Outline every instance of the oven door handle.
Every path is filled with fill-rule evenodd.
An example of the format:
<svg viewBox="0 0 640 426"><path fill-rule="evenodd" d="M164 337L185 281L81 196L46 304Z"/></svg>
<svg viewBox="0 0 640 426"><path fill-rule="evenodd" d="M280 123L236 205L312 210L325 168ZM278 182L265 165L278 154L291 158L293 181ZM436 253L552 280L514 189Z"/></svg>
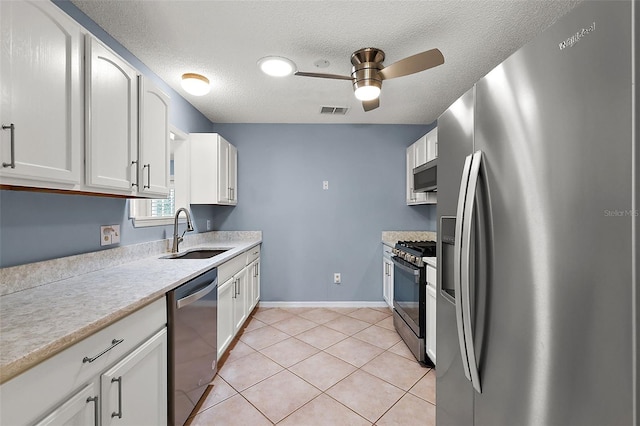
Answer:
<svg viewBox="0 0 640 426"><path fill-rule="evenodd" d="M414 266L402 260L397 258L397 256L392 256L391 260L393 261L394 265L407 272L417 277L419 277L421 268L417 267Z"/></svg>

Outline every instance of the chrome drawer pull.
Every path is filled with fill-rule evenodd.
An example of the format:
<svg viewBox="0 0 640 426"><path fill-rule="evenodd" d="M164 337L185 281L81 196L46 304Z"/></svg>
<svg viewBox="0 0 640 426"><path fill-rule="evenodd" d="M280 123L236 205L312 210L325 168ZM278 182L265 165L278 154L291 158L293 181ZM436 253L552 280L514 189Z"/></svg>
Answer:
<svg viewBox="0 0 640 426"><path fill-rule="evenodd" d="M112 343L110 347L106 348L105 350L93 357L84 357L82 361L84 363L90 362L88 363L90 363L94 361L124 341L124 339L113 339L111 343Z"/></svg>
<svg viewBox="0 0 640 426"><path fill-rule="evenodd" d="M111 414L111 417L117 417L121 419L122 417L122 376L119 376L121 377L111 379L111 382L118 382L118 411Z"/></svg>

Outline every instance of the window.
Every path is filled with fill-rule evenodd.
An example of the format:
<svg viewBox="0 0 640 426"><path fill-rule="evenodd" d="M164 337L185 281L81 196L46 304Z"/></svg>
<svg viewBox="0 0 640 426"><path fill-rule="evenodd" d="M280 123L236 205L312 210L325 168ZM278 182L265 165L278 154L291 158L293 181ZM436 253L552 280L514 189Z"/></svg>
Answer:
<svg viewBox="0 0 640 426"><path fill-rule="evenodd" d="M179 155L176 155L176 150L179 145L183 147L187 140L188 135L176 129L172 126L170 132L171 156L171 167L170 192L168 198L158 199L135 199L129 200L130 208L130 217L133 221L134 227L143 227L169 225L173 224L176 204L188 206L188 202L186 199L186 194L189 190L184 185L185 178L179 175L177 184L175 170L177 169L183 172L187 168L181 162L179 166L175 163L185 160L184 149L181 150ZM178 194L178 202L176 199L176 188L182 192ZM179 220L184 222L184 217Z"/></svg>

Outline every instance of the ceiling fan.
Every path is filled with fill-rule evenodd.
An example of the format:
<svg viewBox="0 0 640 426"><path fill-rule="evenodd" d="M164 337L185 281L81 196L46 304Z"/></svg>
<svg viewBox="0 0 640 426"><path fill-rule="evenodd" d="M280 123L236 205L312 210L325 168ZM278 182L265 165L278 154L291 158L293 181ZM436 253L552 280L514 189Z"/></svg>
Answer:
<svg viewBox="0 0 640 426"><path fill-rule="evenodd" d="M400 60L386 67L382 65L386 55L381 49L373 48L364 48L354 52L351 56L352 69L351 76L332 74L304 72L295 72L296 76L312 77L345 80L352 81L356 98L361 100L365 111L369 111L379 107L379 96L383 80L404 76L420 72L435 67L444 63L444 58L440 50L436 48L416 54Z"/></svg>

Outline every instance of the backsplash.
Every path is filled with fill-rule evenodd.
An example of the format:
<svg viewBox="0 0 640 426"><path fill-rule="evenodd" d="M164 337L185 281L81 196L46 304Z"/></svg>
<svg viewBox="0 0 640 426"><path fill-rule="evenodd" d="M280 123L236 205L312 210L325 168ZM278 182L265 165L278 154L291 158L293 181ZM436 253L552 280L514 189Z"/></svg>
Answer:
<svg viewBox="0 0 640 426"><path fill-rule="evenodd" d="M0 296L9 294L94 271L112 267L152 256L158 256L170 252L172 243L171 239L160 240L118 247L111 249L60 258L10 267L0 269ZM181 244L181 250L215 241L239 241L261 239L262 231L213 231L202 233L185 235L184 240Z"/></svg>

